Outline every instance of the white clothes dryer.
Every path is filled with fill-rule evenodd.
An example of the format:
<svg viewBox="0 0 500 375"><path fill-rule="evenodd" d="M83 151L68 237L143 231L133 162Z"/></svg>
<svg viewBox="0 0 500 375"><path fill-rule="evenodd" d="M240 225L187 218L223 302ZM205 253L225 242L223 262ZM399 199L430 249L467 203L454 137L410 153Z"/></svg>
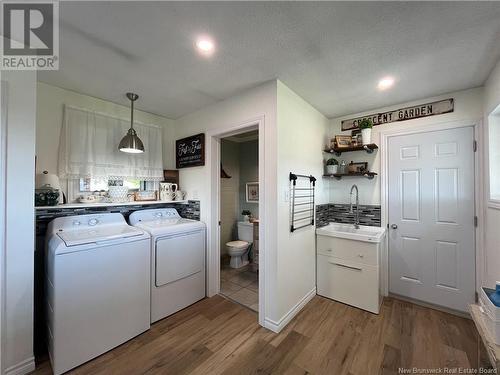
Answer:
<svg viewBox="0 0 500 375"><path fill-rule="evenodd" d="M151 323L155 322L176 312L204 298L206 294L205 266L206 250L206 231L205 224L199 221L182 218L174 208L156 209L136 211L129 216L130 224L151 234Z"/></svg>

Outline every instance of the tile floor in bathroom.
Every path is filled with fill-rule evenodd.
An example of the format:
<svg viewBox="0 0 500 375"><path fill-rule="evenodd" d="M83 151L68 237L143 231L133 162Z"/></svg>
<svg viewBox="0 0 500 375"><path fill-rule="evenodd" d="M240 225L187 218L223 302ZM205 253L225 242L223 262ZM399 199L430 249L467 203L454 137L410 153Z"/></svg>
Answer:
<svg viewBox="0 0 500 375"><path fill-rule="evenodd" d="M230 268L228 264L223 261L221 265L221 283L220 294L221 294L229 299L234 301L255 311L258 311L258 273L251 270L252 266L250 265L237 269Z"/></svg>

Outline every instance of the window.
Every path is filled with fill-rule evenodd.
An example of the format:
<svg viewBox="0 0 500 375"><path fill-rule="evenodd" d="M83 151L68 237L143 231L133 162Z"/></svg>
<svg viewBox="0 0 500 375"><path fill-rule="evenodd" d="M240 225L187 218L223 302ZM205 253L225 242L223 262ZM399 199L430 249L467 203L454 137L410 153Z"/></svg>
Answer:
<svg viewBox="0 0 500 375"><path fill-rule="evenodd" d="M142 155L131 155L119 151L117 147L123 135L127 133L130 126L130 120L117 118L101 113L90 111L69 106L65 106L59 153L58 174L61 179L67 180L76 179L74 180L84 179L88 176L100 178L106 183L109 178L127 176L134 179L152 181L161 181L163 177L162 144L162 128L154 125L135 123L134 128L143 142L146 150ZM101 183L100 187L105 187Z"/></svg>
<svg viewBox="0 0 500 375"><path fill-rule="evenodd" d="M102 179L84 178L79 179L79 192L107 191L109 185L127 186L128 190L136 191L141 190L145 190L146 186L146 181L142 181L138 179L127 179L121 180L107 181Z"/></svg>
<svg viewBox="0 0 500 375"><path fill-rule="evenodd" d="M489 157L488 161L489 167L489 202L500 207L500 106L488 117L488 141Z"/></svg>

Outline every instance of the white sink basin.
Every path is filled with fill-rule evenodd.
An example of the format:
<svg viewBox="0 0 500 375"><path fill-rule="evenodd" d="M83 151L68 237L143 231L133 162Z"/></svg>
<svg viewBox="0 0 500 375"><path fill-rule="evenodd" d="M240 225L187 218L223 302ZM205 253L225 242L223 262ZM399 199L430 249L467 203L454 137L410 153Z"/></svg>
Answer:
<svg viewBox="0 0 500 375"><path fill-rule="evenodd" d="M340 238L366 242L380 243L384 237L385 233L385 228L360 225L358 230L355 228L353 224L330 223L326 226L317 229L315 234L323 235Z"/></svg>

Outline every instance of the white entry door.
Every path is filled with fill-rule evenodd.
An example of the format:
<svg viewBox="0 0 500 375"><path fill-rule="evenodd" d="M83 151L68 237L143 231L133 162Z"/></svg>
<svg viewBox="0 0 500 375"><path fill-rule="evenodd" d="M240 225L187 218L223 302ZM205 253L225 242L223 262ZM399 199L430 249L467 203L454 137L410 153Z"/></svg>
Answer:
<svg viewBox="0 0 500 375"><path fill-rule="evenodd" d="M473 127L462 128L390 137L388 154L389 166L389 218L389 292L460 311L467 311L468 305L475 301L475 255L474 222L474 172Z"/></svg>

